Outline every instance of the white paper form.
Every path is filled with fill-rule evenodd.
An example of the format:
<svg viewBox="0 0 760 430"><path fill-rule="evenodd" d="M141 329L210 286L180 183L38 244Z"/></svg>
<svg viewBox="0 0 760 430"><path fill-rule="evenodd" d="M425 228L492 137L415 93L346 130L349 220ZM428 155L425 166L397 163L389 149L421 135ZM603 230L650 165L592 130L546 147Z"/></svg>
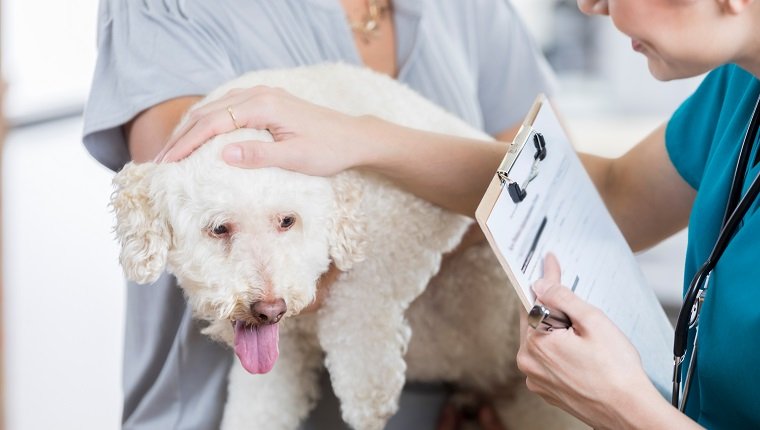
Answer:
<svg viewBox="0 0 760 430"><path fill-rule="evenodd" d="M578 296L599 308L625 333L640 353L646 372L662 394L669 400L671 390L673 329L653 291L648 285L625 239L617 227L581 163L550 104L544 100L532 125L532 130L508 174L509 179L518 183L527 193L523 201L515 203L504 185L485 223L486 234L510 272L526 309L531 309L536 297L529 286L543 274L542 262L547 252L555 253L562 269L562 283L573 290ZM536 151L533 142L534 132L542 133L546 144L546 158L537 162L538 171L535 177L525 186L533 165Z"/></svg>

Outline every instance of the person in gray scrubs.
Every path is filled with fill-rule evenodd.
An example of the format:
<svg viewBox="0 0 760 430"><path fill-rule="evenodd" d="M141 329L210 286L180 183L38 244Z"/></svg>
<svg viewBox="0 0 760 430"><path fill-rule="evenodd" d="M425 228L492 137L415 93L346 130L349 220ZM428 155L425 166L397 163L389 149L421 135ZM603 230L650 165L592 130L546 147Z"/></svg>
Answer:
<svg viewBox="0 0 760 430"><path fill-rule="evenodd" d="M246 71L340 61L364 65L391 75L449 111L502 140L510 140L538 92L551 92L552 75L508 0L374 0L100 0L98 27L98 58L84 118L84 145L100 163L117 172L127 161L145 162L155 157L183 113L204 94ZM128 284L123 379L124 399L122 425L124 429L218 429L226 396L226 377L234 354L200 334L200 323L194 321L174 278L166 274L152 285ZM434 385L405 387L399 411L387 428L434 428L447 391ZM303 428L342 428L336 403L326 381L323 399ZM368 5L378 4L377 14L368 14ZM377 31L361 30L377 25Z"/></svg>

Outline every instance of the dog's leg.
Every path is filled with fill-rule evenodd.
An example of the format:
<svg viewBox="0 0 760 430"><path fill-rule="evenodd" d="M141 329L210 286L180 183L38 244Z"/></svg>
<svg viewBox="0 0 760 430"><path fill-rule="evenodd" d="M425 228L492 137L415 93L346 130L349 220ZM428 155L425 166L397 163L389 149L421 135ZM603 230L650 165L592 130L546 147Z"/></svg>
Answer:
<svg viewBox="0 0 760 430"><path fill-rule="evenodd" d="M458 215L447 214L416 197L398 190L383 180L376 178L343 177L335 182L336 195L341 197L338 206L344 213L336 224L335 245L330 257L342 271L347 269L331 287L328 297L319 313L317 335L327 358L325 362L330 374L334 392L341 402L342 418L352 427L361 430L381 429L398 408L398 400L405 381L406 364L404 357L411 335L411 328L403 315L410 305L424 290L426 285L439 269L442 256L458 244L470 221ZM356 254L357 243L371 244L362 249L363 261L352 266L347 265Z"/></svg>
<svg viewBox="0 0 760 430"><path fill-rule="evenodd" d="M349 309L356 306L356 302L369 303L366 299L358 300L347 295L337 294L334 288L330 294L329 305L321 309L318 327L319 340L326 354L325 364L329 372L334 392L341 402L342 418L353 428L363 430L382 429L388 420L397 410L399 396L404 384L406 365L403 357L411 332L403 317L403 310L394 304L386 302L379 306L371 306L352 313L333 311L339 309ZM360 288L355 286L341 285L341 289Z"/></svg>
<svg viewBox="0 0 760 430"><path fill-rule="evenodd" d="M279 359L270 373L259 375L253 375L247 372L236 358L229 375L228 395L221 430L247 430L260 427L276 430L292 430L297 428L314 406L319 396L319 372L321 368L322 354L313 336L291 331L281 334L279 345L280 351Z"/></svg>

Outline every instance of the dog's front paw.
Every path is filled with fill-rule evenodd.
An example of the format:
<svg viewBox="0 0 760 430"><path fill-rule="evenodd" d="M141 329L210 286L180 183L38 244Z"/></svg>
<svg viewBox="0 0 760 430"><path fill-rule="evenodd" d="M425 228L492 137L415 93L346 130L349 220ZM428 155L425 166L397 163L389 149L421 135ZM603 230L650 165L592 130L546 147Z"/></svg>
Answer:
<svg viewBox="0 0 760 430"><path fill-rule="evenodd" d="M379 430L383 429L390 418L397 412L398 406L398 398L401 388L396 389L385 384L382 386L378 386L376 390L370 390L359 392L353 392L354 396L346 396L345 392L341 402L342 416L343 420L353 428L359 430ZM387 381L392 385L397 385L390 381ZM400 385L403 386L403 378Z"/></svg>
<svg viewBox="0 0 760 430"><path fill-rule="evenodd" d="M393 348L383 347L380 342L363 345L360 349L346 349L344 345L332 345L326 349L326 366L330 374L333 390L340 400L343 420L355 429L362 430L383 429L389 418L397 412L399 398L405 382L406 365L399 347Z"/></svg>

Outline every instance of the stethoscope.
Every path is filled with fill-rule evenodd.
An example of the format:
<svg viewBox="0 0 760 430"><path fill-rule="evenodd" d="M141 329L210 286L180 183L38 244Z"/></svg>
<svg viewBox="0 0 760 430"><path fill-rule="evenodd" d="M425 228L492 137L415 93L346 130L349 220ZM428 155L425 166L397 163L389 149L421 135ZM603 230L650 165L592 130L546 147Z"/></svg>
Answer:
<svg viewBox="0 0 760 430"><path fill-rule="evenodd" d="M751 119L743 140L738 161L736 165L720 232L715 244L707 259L694 276L684 297L684 301L679 313L675 329L674 344L674 363L672 404L683 412L685 408L690 384L696 364L699 316L708 286L711 273L727 246L730 240L738 228L740 223L760 191L760 173L755 177L746 194L740 198L752 148L760 127L760 98L758 96ZM682 399L679 401L681 378L681 369L686 354L689 332L694 328L694 336L691 357L687 368Z"/></svg>

